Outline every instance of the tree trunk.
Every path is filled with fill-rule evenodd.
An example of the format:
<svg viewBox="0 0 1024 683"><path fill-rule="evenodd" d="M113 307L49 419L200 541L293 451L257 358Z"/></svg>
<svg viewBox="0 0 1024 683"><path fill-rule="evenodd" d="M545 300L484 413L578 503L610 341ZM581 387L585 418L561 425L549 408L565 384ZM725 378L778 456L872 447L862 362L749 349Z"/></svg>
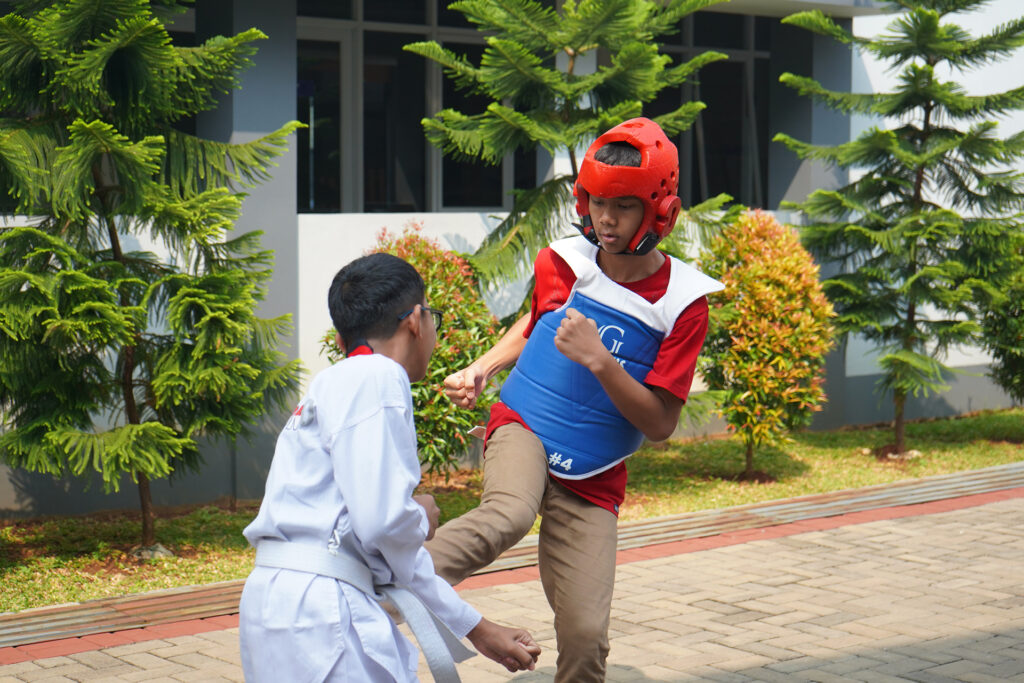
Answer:
<svg viewBox="0 0 1024 683"><path fill-rule="evenodd" d="M754 461L754 446L753 441L747 441L745 445L746 449L745 457L746 463L745 479L752 481L754 478L754 469L753 465Z"/></svg>
<svg viewBox="0 0 1024 683"><path fill-rule="evenodd" d="M155 545L154 513L153 510L149 479L144 473L138 473L138 486L140 501L142 520L142 526L141 543L142 547L149 547Z"/></svg>
<svg viewBox="0 0 1024 683"><path fill-rule="evenodd" d="M121 385L126 421L130 424L141 424L142 420L134 392L135 388L134 376L135 366L135 344L122 347L122 368ZM154 517L149 480L145 473L137 472L142 524L141 547L145 548L155 545ZM106 222L113 256L120 263L125 264L125 258L120 245L115 223L109 218ZM130 305L122 292L121 297L122 306ZM140 335L136 334L135 340L139 339Z"/></svg>
<svg viewBox="0 0 1024 683"><path fill-rule="evenodd" d="M905 423L904 412L906 400L906 392L896 392L894 395L894 435L895 441L894 446L896 455L903 454L906 449L905 444Z"/></svg>

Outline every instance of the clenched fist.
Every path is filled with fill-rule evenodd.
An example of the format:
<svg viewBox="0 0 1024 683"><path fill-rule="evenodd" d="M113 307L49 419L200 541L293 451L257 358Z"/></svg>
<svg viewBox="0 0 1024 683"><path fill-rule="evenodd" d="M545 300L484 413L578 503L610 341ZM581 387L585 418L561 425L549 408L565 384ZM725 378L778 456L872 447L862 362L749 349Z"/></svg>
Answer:
<svg viewBox="0 0 1024 683"><path fill-rule="evenodd" d="M574 308L568 308L555 335L554 343L557 349L568 358L592 370L601 362L609 357L610 353L601 340L595 320L587 317Z"/></svg>

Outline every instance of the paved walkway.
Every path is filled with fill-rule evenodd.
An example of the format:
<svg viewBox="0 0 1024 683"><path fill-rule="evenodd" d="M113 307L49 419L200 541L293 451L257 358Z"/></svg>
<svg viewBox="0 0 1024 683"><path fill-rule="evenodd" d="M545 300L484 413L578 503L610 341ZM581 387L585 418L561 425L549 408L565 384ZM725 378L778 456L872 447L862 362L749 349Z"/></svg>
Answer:
<svg viewBox="0 0 1024 683"><path fill-rule="evenodd" d="M664 681L1024 681L1024 488L914 505L893 507L620 551L608 681ZM236 631L231 616L147 628L143 638L125 632L20 647L35 658L0 666L0 681L241 681ZM552 619L533 567L472 577L462 588L462 595L492 619L529 628L545 648L537 672L517 675L515 681L551 681L555 659ZM509 680L503 669L478 656L459 666L464 683ZM431 680L424 666L421 678Z"/></svg>

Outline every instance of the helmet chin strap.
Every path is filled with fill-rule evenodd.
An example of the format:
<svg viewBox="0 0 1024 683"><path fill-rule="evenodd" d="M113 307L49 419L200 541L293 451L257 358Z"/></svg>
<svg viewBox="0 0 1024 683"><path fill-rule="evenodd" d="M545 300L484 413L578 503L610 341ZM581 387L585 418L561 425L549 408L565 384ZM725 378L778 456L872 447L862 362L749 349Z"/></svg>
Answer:
<svg viewBox="0 0 1024 683"><path fill-rule="evenodd" d="M660 241L659 237L649 231L640 241L634 249L628 253L635 255L644 255L652 251Z"/></svg>
<svg viewBox="0 0 1024 683"><path fill-rule="evenodd" d="M581 216L581 223L572 223L573 227L577 228L582 235L591 243L599 248L603 248L600 243L595 231L592 226L592 221L589 215Z"/></svg>
<svg viewBox="0 0 1024 683"><path fill-rule="evenodd" d="M579 230L586 239L600 249L605 250L596 234L596 231L593 229L591 217L587 215L581 217L581 223L573 223L572 225ZM627 249L621 254L630 255L644 255L650 252L657 244L660 241L657 236L649 232L640 241L634 250Z"/></svg>

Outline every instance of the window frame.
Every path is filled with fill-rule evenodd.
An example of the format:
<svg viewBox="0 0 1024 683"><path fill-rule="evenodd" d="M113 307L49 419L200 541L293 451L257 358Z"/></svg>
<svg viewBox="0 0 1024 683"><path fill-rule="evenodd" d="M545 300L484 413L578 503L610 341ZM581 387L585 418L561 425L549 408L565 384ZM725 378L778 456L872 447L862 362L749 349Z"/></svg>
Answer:
<svg viewBox="0 0 1024 683"><path fill-rule="evenodd" d="M735 201L768 209L767 159L761 159L761 141L758 131L758 103L755 97L756 59L771 61L771 50L757 48L756 21L770 18L748 13L740 13L744 20L743 48L732 48L695 45L693 16L685 17L680 28L681 40L677 43L661 43L660 51L671 56L676 63L688 60L708 50L713 50L726 54L729 62L743 65L742 101L736 104L741 107L743 123L739 132L741 136L740 185ZM691 127L680 135L677 140L680 156L680 180L679 193L684 206L691 206L708 197L707 158L702 112ZM700 85L688 83L681 86L684 101L700 100ZM704 198L693 197L693 168L696 164L700 190ZM706 12L716 14L735 14L719 12ZM759 106L769 107L767 101Z"/></svg>
<svg viewBox="0 0 1024 683"><path fill-rule="evenodd" d="M297 16L297 41L333 42L338 45L340 69L340 115L341 121L339 167L341 213L365 213L363 171L363 106L364 36L366 32L407 33L413 39L424 38L449 46L460 44L484 45L484 36L474 28L464 28L439 25L437 3L427 0L427 24L421 25L363 20L363 2L354 2L353 19L339 19ZM514 154L506 155L501 164L502 204L497 206L446 206L443 202L443 153L423 137L426 177L424 212L470 212L507 211L512 208L512 191L514 187ZM441 109L444 76L440 65L424 58L425 79L425 110L429 116Z"/></svg>

